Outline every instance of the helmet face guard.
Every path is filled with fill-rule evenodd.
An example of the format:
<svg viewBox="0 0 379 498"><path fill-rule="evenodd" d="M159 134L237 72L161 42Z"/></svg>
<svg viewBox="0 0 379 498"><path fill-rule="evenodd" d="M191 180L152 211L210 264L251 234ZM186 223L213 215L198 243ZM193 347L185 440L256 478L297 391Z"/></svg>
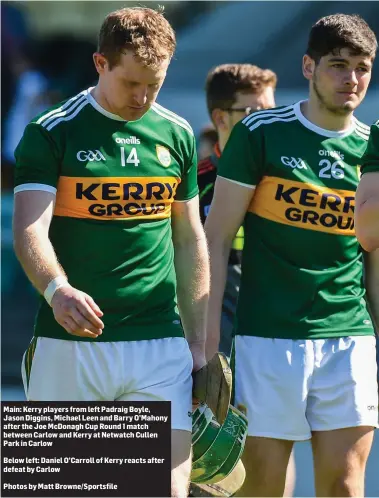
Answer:
<svg viewBox="0 0 379 498"><path fill-rule="evenodd" d="M203 404L193 412L193 420L192 424L193 430L192 434L193 462L191 476L191 482L206 484L216 483L222 480L230 474L237 464L241 456L247 436L247 420L244 414L230 404L224 423L220 426L212 412L206 404Z"/></svg>

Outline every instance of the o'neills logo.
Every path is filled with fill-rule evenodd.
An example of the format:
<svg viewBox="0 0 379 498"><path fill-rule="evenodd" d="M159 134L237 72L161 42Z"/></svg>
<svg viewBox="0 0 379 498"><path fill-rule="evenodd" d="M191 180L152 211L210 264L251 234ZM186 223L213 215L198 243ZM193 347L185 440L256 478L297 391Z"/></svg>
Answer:
<svg viewBox="0 0 379 498"><path fill-rule="evenodd" d="M354 217L355 191L334 190L321 186L307 184L274 177L264 177L257 188L249 210L261 217L280 223L307 229L342 235L354 235Z"/></svg>
<svg viewBox="0 0 379 498"><path fill-rule="evenodd" d="M170 217L171 207L180 178L170 177L127 177L75 178L62 176L59 181L54 215L79 218L108 219L138 218L159 219Z"/></svg>
<svg viewBox="0 0 379 498"><path fill-rule="evenodd" d="M126 138L116 137L115 140L117 144L137 145L138 145L141 143L140 139L134 136L130 136Z"/></svg>

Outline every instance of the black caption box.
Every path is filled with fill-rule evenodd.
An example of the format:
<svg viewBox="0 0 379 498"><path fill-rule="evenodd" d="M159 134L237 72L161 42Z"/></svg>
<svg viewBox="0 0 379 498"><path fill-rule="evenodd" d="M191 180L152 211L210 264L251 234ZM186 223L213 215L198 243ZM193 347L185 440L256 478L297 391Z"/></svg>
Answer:
<svg viewBox="0 0 379 498"><path fill-rule="evenodd" d="M1 458L2 496L7 497L51 496L100 497L106 496L123 497L170 496L171 482L171 407L169 402L17 402L7 403L2 404L2 454Z"/></svg>

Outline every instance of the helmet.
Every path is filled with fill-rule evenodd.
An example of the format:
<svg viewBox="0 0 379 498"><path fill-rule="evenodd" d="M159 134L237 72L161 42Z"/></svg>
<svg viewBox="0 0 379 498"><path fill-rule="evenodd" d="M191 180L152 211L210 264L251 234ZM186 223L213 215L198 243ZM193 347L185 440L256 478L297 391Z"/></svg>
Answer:
<svg viewBox="0 0 379 498"><path fill-rule="evenodd" d="M191 482L206 484L216 483L222 480L231 473L238 462L243 450L247 434L247 420L244 414L230 404L226 418L222 426L217 421L209 407L205 404L201 404L193 413L192 426L192 439L193 461L191 476Z"/></svg>

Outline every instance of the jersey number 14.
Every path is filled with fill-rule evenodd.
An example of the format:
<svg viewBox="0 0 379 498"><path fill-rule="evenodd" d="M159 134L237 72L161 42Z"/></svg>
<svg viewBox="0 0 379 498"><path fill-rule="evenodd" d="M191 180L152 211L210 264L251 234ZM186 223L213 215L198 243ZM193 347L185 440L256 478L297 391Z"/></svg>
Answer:
<svg viewBox="0 0 379 498"><path fill-rule="evenodd" d="M120 147L121 161L121 166L124 167L128 164L132 164L136 167L139 165L140 161L138 157L137 151L135 147L132 148L128 156L126 157L127 152L126 152L124 147Z"/></svg>

